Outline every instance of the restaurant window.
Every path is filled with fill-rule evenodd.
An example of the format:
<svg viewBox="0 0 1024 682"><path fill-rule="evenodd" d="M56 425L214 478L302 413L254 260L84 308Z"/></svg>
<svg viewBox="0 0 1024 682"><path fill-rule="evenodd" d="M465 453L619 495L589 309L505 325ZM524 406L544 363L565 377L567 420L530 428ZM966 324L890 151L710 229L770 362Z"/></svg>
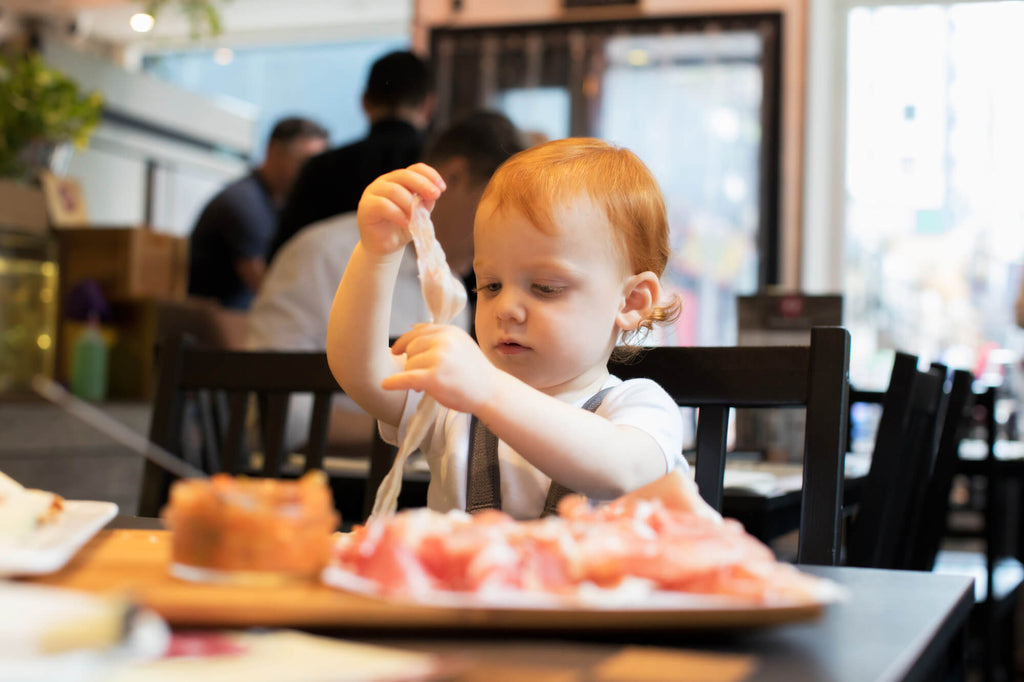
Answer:
<svg viewBox="0 0 1024 682"><path fill-rule="evenodd" d="M894 348L983 374L1010 372L1021 347L1022 333L1014 324L1014 305L1020 284L1020 266L1024 252L1024 91L1018 85L1024 49L1018 30L1024 23L1024 1L850 7L846 15L847 54L844 243L845 320L852 332L851 380L857 385L884 388Z"/></svg>
<svg viewBox="0 0 1024 682"><path fill-rule="evenodd" d="M390 38L323 44L258 46L233 49L230 60L216 57L217 51L209 48L148 54L143 61L143 69L147 74L220 103L227 108L252 117L255 122L251 149L246 151L246 163L257 164L262 161L272 127L282 117L298 115L312 118L328 129L332 143L340 144L356 140L368 131L368 122L361 108L361 97L369 69L375 59L391 50L408 49L408 36ZM146 221L180 235L189 235L206 202L228 182L245 173L243 168L228 176L219 170L212 172L201 165L152 159L147 160ZM216 150L223 157L225 150Z"/></svg>
<svg viewBox="0 0 1024 682"><path fill-rule="evenodd" d="M431 35L431 51L438 74L439 126L481 105L501 110L535 139L556 139L568 136L595 136L632 149L652 170L664 191L674 252L663 279L667 288L682 295L684 312L676 325L661 331L655 342L670 345L724 345L736 342L736 297L779 281L779 152L780 18L776 15L690 18L539 26L435 29Z"/></svg>
<svg viewBox="0 0 1024 682"><path fill-rule="evenodd" d="M329 130L332 142L341 144L362 137L369 127L361 108L361 99L367 75L374 60L390 51L409 49L409 36L326 44L261 46L233 49L230 61L218 64L214 48L149 54L143 60L144 72L188 90L232 106L233 101L248 109L254 109L257 123L252 154L254 163L262 160L264 145L275 122L282 117L297 115L311 117Z"/></svg>

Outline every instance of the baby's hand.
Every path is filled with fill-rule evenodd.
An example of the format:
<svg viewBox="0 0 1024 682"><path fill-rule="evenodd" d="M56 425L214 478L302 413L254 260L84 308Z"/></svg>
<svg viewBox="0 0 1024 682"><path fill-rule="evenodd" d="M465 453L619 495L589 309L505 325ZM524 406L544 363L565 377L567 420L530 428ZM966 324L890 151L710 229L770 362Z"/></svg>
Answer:
<svg viewBox="0 0 1024 682"><path fill-rule="evenodd" d="M357 221L363 248L372 253L384 255L400 250L410 239L408 229L411 213L413 195L419 195L426 207L431 210L434 202L445 189L445 183L438 172L426 164L418 163L406 168L393 171L378 177L364 190L357 209Z"/></svg>
<svg viewBox="0 0 1024 682"><path fill-rule="evenodd" d="M391 390L413 390L426 392L441 404L456 411L472 413L489 398L492 377L499 371L486 358L474 340L463 330L452 325L418 324L410 331L400 337L391 348L394 354L406 353L407 357L404 370L385 379L382 383L383 388Z"/></svg>

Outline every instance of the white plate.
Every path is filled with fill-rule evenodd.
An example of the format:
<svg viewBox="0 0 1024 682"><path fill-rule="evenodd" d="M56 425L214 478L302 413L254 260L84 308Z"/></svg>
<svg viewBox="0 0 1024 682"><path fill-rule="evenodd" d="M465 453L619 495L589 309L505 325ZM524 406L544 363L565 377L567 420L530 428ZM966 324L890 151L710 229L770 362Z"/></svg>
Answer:
<svg viewBox="0 0 1024 682"><path fill-rule="evenodd" d="M73 557L76 552L117 514L119 508L115 503L102 501L81 501L69 500L64 502L64 508L55 521L40 528L26 540L13 544L0 544L0 575L37 575L49 573L59 570Z"/></svg>

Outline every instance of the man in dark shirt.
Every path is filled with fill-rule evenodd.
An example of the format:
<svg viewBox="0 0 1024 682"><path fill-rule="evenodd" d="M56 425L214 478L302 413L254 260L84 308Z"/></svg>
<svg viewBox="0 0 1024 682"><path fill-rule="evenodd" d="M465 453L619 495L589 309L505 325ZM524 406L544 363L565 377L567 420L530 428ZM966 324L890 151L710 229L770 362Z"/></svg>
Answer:
<svg viewBox="0 0 1024 682"><path fill-rule="evenodd" d="M225 307L247 310L259 288L266 267L267 253L276 229L279 210L305 160L327 148L328 131L308 119L294 117L280 120L272 129L263 164L248 175L227 186L206 205L190 237L189 294L216 298Z"/></svg>
<svg viewBox="0 0 1024 682"><path fill-rule="evenodd" d="M362 105L371 126L368 136L348 145L330 150L311 158L302 169L283 210L268 258L272 258L282 244L302 228L314 222L339 214L354 211L365 187L383 173L413 164L420 158L426 129L433 113L434 99L430 70L426 62L410 52L401 51L387 54L373 63L362 99Z"/></svg>

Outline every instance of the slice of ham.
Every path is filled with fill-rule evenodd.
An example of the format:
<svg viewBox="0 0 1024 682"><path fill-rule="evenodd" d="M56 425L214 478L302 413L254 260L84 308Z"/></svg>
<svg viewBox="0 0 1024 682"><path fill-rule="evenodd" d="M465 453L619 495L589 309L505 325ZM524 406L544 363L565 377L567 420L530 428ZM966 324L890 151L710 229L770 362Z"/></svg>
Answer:
<svg viewBox="0 0 1024 682"><path fill-rule="evenodd" d="M728 597L759 604L820 601L832 585L777 561L770 549L744 531L738 521L722 518L701 500L688 475L674 471L657 482L596 508L581 496L569 496L559 506L559 516L532 521L516 521L500 511L487 511L471 516L461 512L438 513L425 509L408 510L385 518L374 518L338 540L332 561L334 568L368 583L377 594L426 603L440 592L482 595L524 593L571 597L595 588L609 590L640 583L650 593L670 592Z"/></svg>
<svg viewBox="0 0 1024 682"><path fill-rule="evenodd" d="M418 196L414 196L409 227L416 253L418 270L421 283L421 290L434 323L439 324L448 324L467 304L467 293L460 279L454 276L449 267L444 251L436 238L430 214Z"/></svg>
<svg viewBox="0 0 1024 682"><path fill-rule="evenodd" d="M417 258L417 263L422 293L434 324L448 324L467 304L467 293L461 281L452 274L442 248L435 238L434 229L429 213L418 196L414 196L409 227ZM394 514L401 489L403 472L407 459L421 444L437 411L437 402L429 395L423 397L410 421L392 468L379 486L370 518Z"/></svg>

